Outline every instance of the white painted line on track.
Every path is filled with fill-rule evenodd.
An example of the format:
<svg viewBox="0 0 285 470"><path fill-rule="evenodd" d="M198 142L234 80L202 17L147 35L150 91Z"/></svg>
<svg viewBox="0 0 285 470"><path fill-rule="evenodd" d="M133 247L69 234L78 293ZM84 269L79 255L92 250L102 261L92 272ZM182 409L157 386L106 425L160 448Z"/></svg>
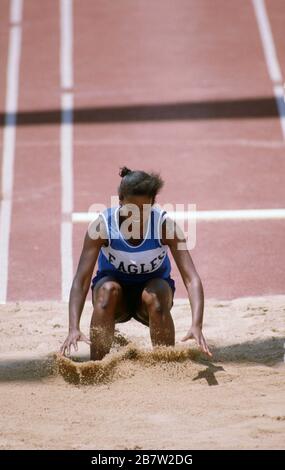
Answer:
<svg viewBox="0 0 285 470"><path fill-rule="evenodd" d="M243 139L215 139L209 140L205 139L201 140L198 139L181 141L162 140L164 141L144 139L142 140L138 139L134 140L114 139L113 140L107 139L77 139L73 138L73 147L78 146L78 147L83 146L97 147L104 146L126 146L130 147L135 146L150 146L197 147L221 147L234 146L275 149L284 148L285 144L284 140L265 140ZM22 148L23 147L35 147L42 146L49 147L58 147L58 139L52 140L38 140L34 139L32 140L24 140L16 143L16 147ZM281 93L279 89L277 93ZM40 158L40 154L38 154L38 158ZM0 142L0 149L2 146Z"/></svg>
<svg viewBox="0 0 285 470"><path fill-rule="evenodd" d="M16 119L18 106L19 74L21 53L22 33L21 20L22 22L23 0L12 0L10 4L10 26L6 80L5 119L3 134L2 161L2 181L1 186L2 190L0 212L0 303L5 303L7 299L8 278L9 266L9 248L12 212L12 205L14 174L15 149L16 137Z"/></svg>
<svg viewBox="0 0 285 470"><path fill-rule="evenodd" d="M285 219L285 208L278 208L274 209L261 209L239 210L230 210L196 211L167 211L168 216L176 220L196 219L198 221L213 221L236 220L258 220L281 219ZM99 214L95 212L74 212L72 215L72 223L87 223L95 219Z"/></svg>
<svg viewBox="0 0 285 470"><path fill-rule="evenodd" d="M275 46L271 28L264 0L252 0L259 29L264 52L266 62L269 74L272 81L280 83L282 80L282 76L280 66L278 60Z"/></svg>
<svg viewBox="0 0 285 470"><path fill-rule="evenodd" d="M284 140L285 142L285 108L284 93L284 89L282 85L274 85L274 92L278 108L280 118L281 126Z"/></svg>
<svg viewBox="0 0 285 470"><path fill-rule="evenodd" d="M61 174L62 196L62 214L69 214L72 212L73 204L73 121L73 96L71 93L63 92L61 98L61 131L60 135L61 155Z"/></svg>
<svg viewBox="0 0 285 470"><path fill-rule="evenodd" d="M60 0L60 83L62 89L61 100L60 152L61 184L61 286L61 298L63 302L68 300L73 277L73 251L72 249L73 239L72 221L67 216L71 216L73 208L73 94L71 90L73 86L73 0Z"/></svg>
<svg viewBox="0 0 285 470"><path fill-rule="evenodd" d="M65 89L69 89L73 87L73 0L60 0L60 54L61 58L60 63L60 73L61 87Z"/></svg>
<svg viewBox="0 0 285 470"><path fill-rule="evenodd" d="M280 117L280 122L283 138L285 141L285 110L283 82L281 70L278 60L276 49L270 24L264 0L252 0L253 5L259 30L265 58L269 75L273 85L273 90L277 105L278 110Z"/></svg>

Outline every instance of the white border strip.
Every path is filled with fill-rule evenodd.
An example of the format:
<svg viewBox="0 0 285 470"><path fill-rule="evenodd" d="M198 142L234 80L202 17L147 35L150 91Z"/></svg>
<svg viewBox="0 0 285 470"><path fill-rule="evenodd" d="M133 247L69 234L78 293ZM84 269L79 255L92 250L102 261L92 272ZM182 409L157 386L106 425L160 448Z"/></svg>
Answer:
<svg viewBox="0 0 285 470"><path fill-rule="evenodd" d="M285 141L285 115L284 92L282 85L283 80L280 66L278 60L270 23L267 13L264 0L252 0L258 26L263 47L265 59L269 75L273 84L273 89L280 117L280 121L283 138Z"/></svg>
<svg viewBox="0 0 285 470"><path fill-rule="evenodd" d="M23 5L23 0L12 0L10 7L10 22L15 25L16 23L18 27L20 22L21 24L22 19Z"/></svg>
<svg viewBox="0 0 285 470"><path fill-rule="evenodd" d="M268 17L264 0L252 0L259 29L264 52L265 58L267 65L268 70L270 77L273 82L282 82L282 76L280 66L278 60L270 23Z"/></svg>
<svg viewBox="0 0 285 470"><path fill-rule="evenodd" d="M168 216L176 220L196 219L198 221L208 221L231 220L257 220L280 219L285 219L285 208L281 208L279 209L262 209L240 210L231 210L209 211L167 211ZM97 218L99 213L93 212L74 212L72 215L72 223L87 223Z"/></svg>
<svg viewBox="0 0 285 470"><path fill-rule="evenodd" d="M71 93L63 92L61 98L61 129L60 134L61 156L61 176L62 198L62 214L71 214L73 207L73 96Z"/></svg>
<svg viewBox="0 0 285 470"><path fill-rule="evenodd" d="M277 140L255 140L241 139L221 140L217 139L211 140L205 140L179 141L163 140L165 141L138 140L134 141L130 140L114 139L113 140L107 139L93 139L83 140L74 138L73 143L73 147L78 146L98 147L103 146L145 146L149 145L154 146L172 146L176 147L183 146L183 147L188 146L193 147L200 146L213 147L241 146L271 149L285 148L285 143L283 139ZM34 139L17 142L17 147L34 147L43 146L47 147L58 146L58 139L54 140L39 140ZM281 89L278 88L278 96L280 96ZM0 148L2 148L1 142L0 144Z"/></svg>
<svg viewBox="0 0 285 470"><path fill-rule="evenodd" d="M22 29L20 24L22 19L23 0L12 0L10 7L10 27L6 81L5 123L3 134L2 176L2 182L1 184L2 190L0 218L0 303L5 303L7 299L8 276L9 260L9 243L11 223L14 170L16 131L16 119L18 104L19 76L22 35Z"/></svg>
<svg viewBox="0 0 285 470"><path fill-rule="evenodd" d="M61 229L61 295L62 301L68 301L73 277L73 254L72 245L73 239L72 222L67 218L71 215L73 208L73 95L70 90L73 85L73 63L72 59L73 53L72 47L73 43L72 39L73 31L73 0L60 0L60 76L62 92L61 97L61 116L60 139L60 157L61 179L61 210L62 214Z"/></svg>
<svg viewBox="0 0 285 470"><path fill-rule="evenodd" d="M279 112L281 122L281 126L284 140L285 142L285 104L284 93L284 89L282 85L274 85L274 92Z"/></svg>
<svg viewBox="0 0 285 470"><path fill-rule="evenodd" d="M60 62L60 75L61 87L65 89L69 89L73 87L73 31L72 27L73 5L73 0L60 0L60 29L61 33L60 50L61 61Z"/></svg>

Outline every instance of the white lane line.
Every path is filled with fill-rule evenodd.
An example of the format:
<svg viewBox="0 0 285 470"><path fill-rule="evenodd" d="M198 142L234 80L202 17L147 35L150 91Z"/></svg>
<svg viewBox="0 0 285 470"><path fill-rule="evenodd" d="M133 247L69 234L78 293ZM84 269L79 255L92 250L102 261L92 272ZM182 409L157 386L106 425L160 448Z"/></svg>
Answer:
<svg viewBox="0 0 285 470"><path fill-rule="evenodd" d="M61 152L61 176L62 198L62 214L69 214L72 212L73 204L73 94L64 92L61 97L61 130L60 134Z"/></svg>
<svg viewBox="0 0 285 470"><path fill-rule="evenodd" d="M281 208L279 209L263 209L241 210L224 210L202 211L167 211L168 216L176 220L196 219L198 221L208 221L231 220L257 220L280 219L285 219L285 208ZM72 223L86 223L92 221L98 216L98 212L74 212L72 215Z"/></svg>
<svg viewBox="0 0 285 470"><path fill-rule="evenodd" d="M69 298L69 295L72 281L73 271L72 245L72 224L69 220L65 222L62 222L61 227L61 255L62 265L61 263L62 271L62 279L61 283L62 289L62 301L67 302Z"/></svg>
<svg viewBox="0 0 285 470"><path fill-rule="evenodd" d="M242 146L258 148L284 148L285 144L284 140L267 140L235 139L221 140L217 139L211 140L205 140L179 141L170 141L165 140L161 141L157 140L129 140L91 139L77 139L73 138L73 147L78 146L84 146L97 147L104 146L116 146L120 145L129 147L134 146L145 146L149 145L154 146L171 146L175 147L184 146L182 147L188 146L192 147L199 146L207 147L236 146ZM56 140L39 140L41 141L33 140L27 140L16 143L16 147L21 148L21 147L58 146L58 139ZM34 156L40 158L40 154ZM278 89L279 97L281 90ZM0 142L0 148L2 147Z"/></svg>
<svg viewBox="0 0 285 470"><path fill-rule="evenodd" d="M269 74L272 81L276 83L282 81L282 76L280 66L278 60L275 46L271 28L264 0L253 0L253 4L257 21L259 28L262 43L266 62Z"/></svg>
<svg viewBox="0 0 285 470"><path fill-rule="evenodd" d="M285 208L283 209L262 209L240 210L231 210L209 211L196 211L196 219L203 221L228 220L260 220L277 219L281 219L285 218ZM182 217L182 214L179 214L177 218ZM195 218L195 212L192 217Z"/></svg>
<svg viewBox="0 0 285 470"><path fill-rule="evenodd" d="M285 106L284 93L284 89L282 85L274 85L274 92L277 104L280 117L281 125L284 140L285 142Z"/></svg>
<svg viewBox="0 0 285 470"><path fill-rule="evenodd" d="M5 120L3 134L2 173L2 181L1 185L2 191L1 197L0 220L0 303L5 303L7 298L9 259L9 248L12 208L13 183L14 175L15 146L16 134L16 119L18 104L19 74L21 50L22 30L20 25L22 17L23 0L12 0L10 7L10 27L6 81Z"/></svg>
<svg viewBox="0 0 285 470"><path fill-rule="evenodd" d="M10 22L11 24L15 24L16 22L17 26L22 20L23 4L23 0L12 0L11 4L10 5Z"/></svg>
<svg viewBox="0 0 285 470"><path fill-rule="evenodd" d="M73 234L71 218L73 207L73 94L70 90L73 86L73 43L72 39L73 33L73 0L60 0L60 84L62 89L61 102L60 150L61 186L61 215L62 219L61 224L61 297L63 301L68 301L71 286L73 277L73 253L72 246Z"/></svg>
<svg viewBox="0 0 285 470"><path fill-rule="evenodd" d="M264 140L242 139L213 139L209 140L205 139L201 140L197 139L189 140L177 140L173 141L165 139L162 141L158 140L144 139L143 140L139 139L134 140L126 139L97 139L79 140L80 139L74 140L74 145L79 146L116 146L120 145L129 147L134 146L159 146L186 147L184 146L193 147L198 146L208 147L235 146L265 148L284 148L285 144L283 140Z"/></svg>
<svg viewBox="0 0 285 470"><path fill-rule="evenodd" d="M285 141L285 115L284 92L282 85L283 80L280 66L278 60L276 50L269 19L267 14L265 2L264 0L252 0L260 35L268 71L270 77L273 84L273 89L280 117L280 121L283 138Z"/></svg>
<svg viewBox="0 0 285 470"><path fill-rule="evenodd" d="M65 89L69 89L73 87L73 18L73 0L61 0L60 3L60 54L61 58L60 65L60 73L61 87Z"/></svg>

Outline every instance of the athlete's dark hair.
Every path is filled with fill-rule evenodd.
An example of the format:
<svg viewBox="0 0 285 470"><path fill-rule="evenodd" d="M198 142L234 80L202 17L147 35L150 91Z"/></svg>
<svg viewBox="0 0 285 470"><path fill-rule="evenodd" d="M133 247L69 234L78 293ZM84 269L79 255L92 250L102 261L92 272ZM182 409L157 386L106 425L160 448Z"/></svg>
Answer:
<svg viewBox="0 0 285 470"><path fill-rule="evenodd" d="M120 169L119 175L123 178L122 179L118 189L119 199L121 200L126 197L130 196L143 195L150 197L154 204L157 193L160 191L164 184L164 182L158 173L153 172L147 173L143 171L137 170L132 171L127 167L125 166Z"/></svg>

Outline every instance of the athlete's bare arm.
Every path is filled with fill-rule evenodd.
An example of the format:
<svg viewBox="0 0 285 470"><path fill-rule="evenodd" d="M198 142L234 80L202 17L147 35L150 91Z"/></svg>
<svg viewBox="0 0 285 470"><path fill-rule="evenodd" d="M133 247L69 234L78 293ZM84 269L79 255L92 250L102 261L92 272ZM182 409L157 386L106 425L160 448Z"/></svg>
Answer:
<svg viewBox="0 0 285 470"><path fill-rule="evenodd" d="M102 245L106 243L104 224L102 224L102 219L99 217L96 222L90 225L88 230L86 233L83 246L76 273L71 288L69 300L69 334L61 347L60 351L64 356L65 350L69 356L71 344L77 352L77 341L83 341L90 344L89 340L80 330L80 319L88 291L90 287L91 279L96 262ZM95 232L100 232L101 236L95 237Z"/></svg>
<svg viewBox="0 0 285 470"><path fill-rule="evenodd" d="M200 347L207 355L212 356L202 332L204 305L204 295L202 283L194 264L188 249L187 248L186 239L180 227L171 219L167 218L162 225L162 243L168 245L170 249L183 281L188 293L192 314L192 325L185 336L181 339L184 341L194 338Z"/></svg>

